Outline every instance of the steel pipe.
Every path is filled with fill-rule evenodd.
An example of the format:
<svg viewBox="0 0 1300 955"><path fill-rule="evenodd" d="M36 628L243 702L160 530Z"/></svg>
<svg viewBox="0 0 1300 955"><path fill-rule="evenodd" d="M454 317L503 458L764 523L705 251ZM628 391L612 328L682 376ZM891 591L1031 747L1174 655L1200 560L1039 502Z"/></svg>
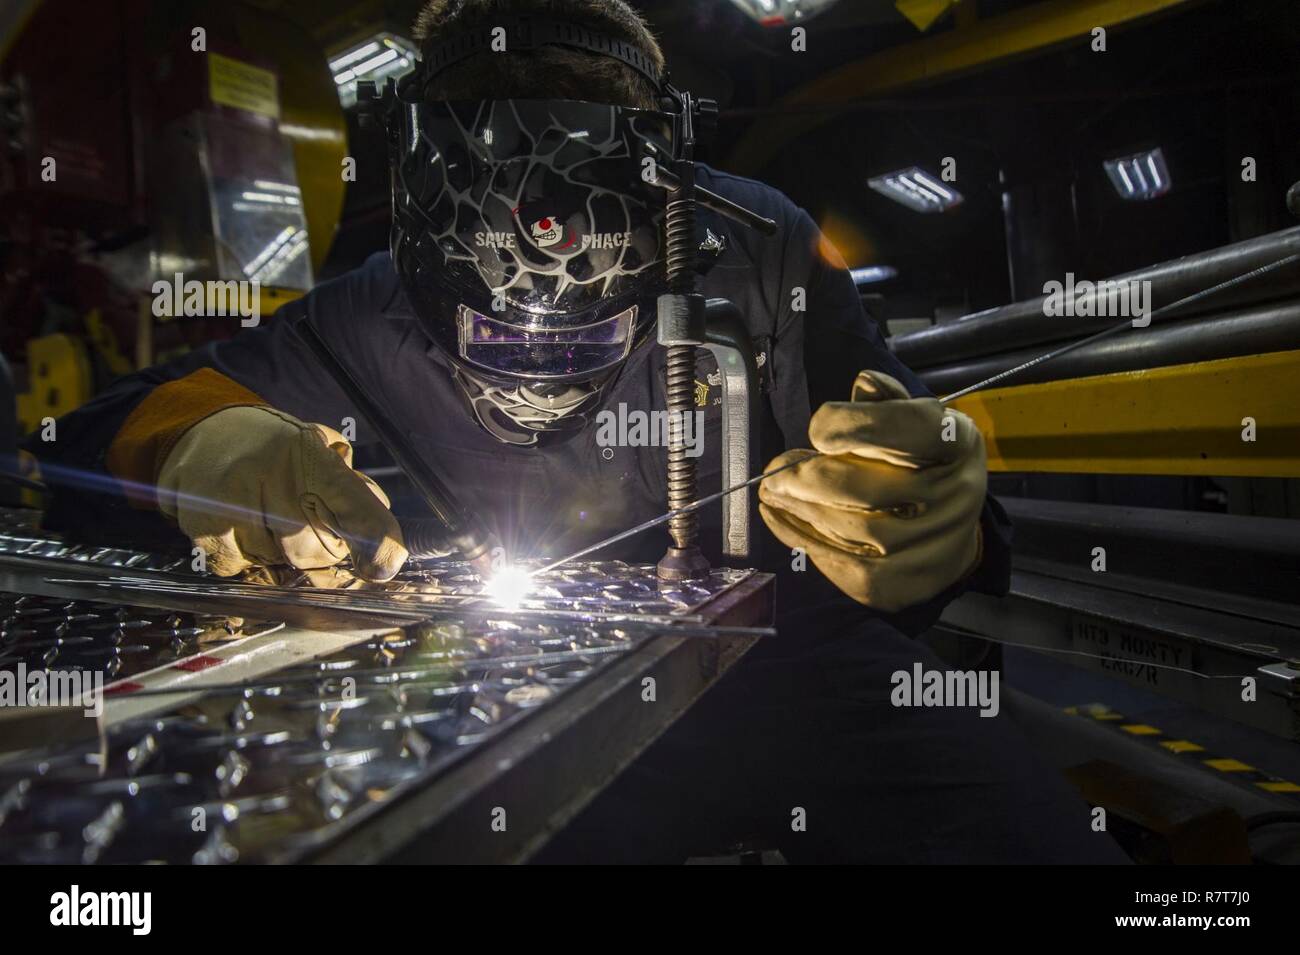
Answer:
<svg viewBox="0 0 1300 955"><path fill-rule="evenodd" d="M1009 384L1019 385L1289 350L1300 344L1300 301L1260 307L1226 315L1208 316L1166 324L1155 322L1148 328L1137 328L1122 332L1017 375ZM1039 348L1028 348L918 371L919 377L935 394L950 394L1036 356Z"/></svg>
<svg viewBox="0 0 1300 955"><path fill-rule="evenodd" d="M981 312L889 339L889 345L897 356L912 369L922 370L991 355L1005 355L1008 350L1083 337L1114 323L1114 317L1096 318L1047 317L1044 313L1045 296ZM1152 310L1300 251L1300 226L1123 274L1107 281L1150 281ZM1300 294L1300 269L1279 270L1260 279L1194 303L1185 310L1176 310L1155 324L1177 323L1199 315Z"/></svg>

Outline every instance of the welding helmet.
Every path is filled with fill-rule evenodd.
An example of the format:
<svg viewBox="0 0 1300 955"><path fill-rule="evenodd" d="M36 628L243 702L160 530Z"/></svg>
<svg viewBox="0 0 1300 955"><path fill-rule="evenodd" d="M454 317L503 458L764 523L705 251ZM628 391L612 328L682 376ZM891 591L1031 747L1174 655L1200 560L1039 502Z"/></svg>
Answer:
<svg viewBox="0 0 1300 955"><path fill-rule="evenodd" d="M508 443L533 444L543 435L581 427L632 352L649 338L655 323L655 300L664 290L664 191L643 179L643 159L669 149L670 116L654 111L568 100L430 101L423 92L434 73L474 44L459 38L452 54L427 53L424 66L388 90L393 99L387 111L393 194L392 257L405 293L424 331L449 359L454 375L481 425Z"/></svg>

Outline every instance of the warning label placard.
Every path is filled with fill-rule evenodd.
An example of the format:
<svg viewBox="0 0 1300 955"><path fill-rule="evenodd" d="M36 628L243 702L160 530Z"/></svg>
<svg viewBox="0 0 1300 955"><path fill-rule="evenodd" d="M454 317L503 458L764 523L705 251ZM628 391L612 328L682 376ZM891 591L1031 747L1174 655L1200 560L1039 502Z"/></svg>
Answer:
<svg viewBox="0 0 1300 955"><path fill-rule="evenodd" d="M278 119L279 113L277 78L274 72L215 53L208 53L210 95L213 102Z"/></svg>
<svg viewBox="0 0 1300 955"><path fill-rule="evenodd" d="M1096 658L1093 668L1126 678L1136 683L1158 686L1166 679L1174 678L1176 669L1196 669L1190 648L1153 632L1116 625L1112 622L1074 614L1069 621L1073 649Z"/></svg>

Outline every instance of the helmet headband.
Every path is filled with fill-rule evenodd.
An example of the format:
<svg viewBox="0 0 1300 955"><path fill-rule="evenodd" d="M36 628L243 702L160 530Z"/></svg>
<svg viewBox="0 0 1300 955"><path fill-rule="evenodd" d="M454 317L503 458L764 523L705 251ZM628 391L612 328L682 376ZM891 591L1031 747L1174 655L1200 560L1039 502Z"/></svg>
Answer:
<svg viewBox="0 0 1300 955"><path fill-rule="evenodd" d="M425 90L438 75L456 64L481 53L528 52L547 45L569 48L617 59L642 76L657 90L662 84L662 78L652 59L635 45L570 22L534 16L495 18L481 26L464 28L446 42L426 46L422 54L422 78Z"/></svg>

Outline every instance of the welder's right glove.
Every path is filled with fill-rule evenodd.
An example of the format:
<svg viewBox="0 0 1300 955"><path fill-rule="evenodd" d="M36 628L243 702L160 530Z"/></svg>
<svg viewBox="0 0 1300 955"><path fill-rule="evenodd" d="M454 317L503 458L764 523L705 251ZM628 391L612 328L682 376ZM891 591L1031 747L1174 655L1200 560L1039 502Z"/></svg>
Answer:
<svg viewBox="0 0 1300 955"><path fill-rule="evenodd" d="M220 410L188 428L164 458L157 477L157 504L205 552L208 569L226 577L255 566L289 565L301 569L327 568L351 555L356 575L369 580L388 580L399 571L407 556L400 528L388 508L388 498L374 482L351 468L352 446L337 432L321 424L309 424L269 407L240 406Z"/></svg>
<svg viewBox="0 0 1300 955"><path fill-rule="evenodd" d="M759 488L760 514L779 541L803 551L833 584L854 600L885 613L895 613L934 598L972 572L981 560L980 518L985 498L987 477L984 441L972 419L932 398L913 398L899 381L880 372L864 371L856 378L849 402L826 402L811 418L808 437L820 455L805 449L791 450L771 461L767 470L801 462L764 480Z"/></svg>

